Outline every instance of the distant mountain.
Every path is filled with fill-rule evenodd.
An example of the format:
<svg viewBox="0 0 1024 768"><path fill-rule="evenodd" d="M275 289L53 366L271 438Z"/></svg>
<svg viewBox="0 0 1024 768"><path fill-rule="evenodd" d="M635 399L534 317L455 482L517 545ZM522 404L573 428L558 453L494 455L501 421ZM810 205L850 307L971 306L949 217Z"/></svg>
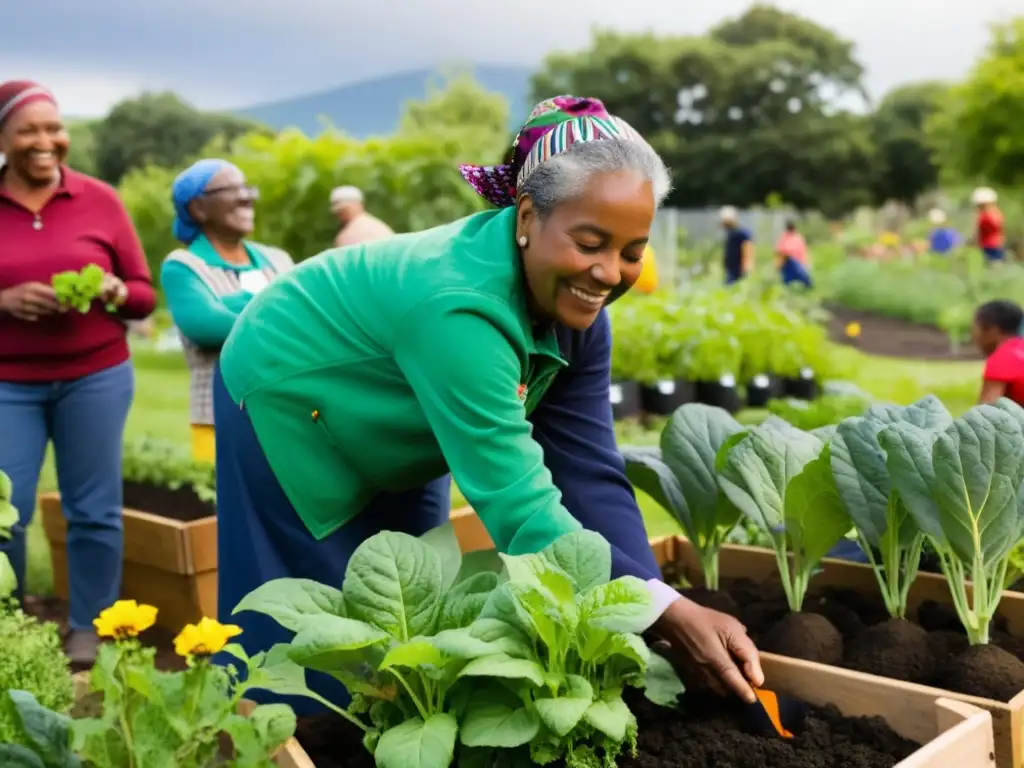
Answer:
<svg viewBox="0 0 1024 768"><path fill-rule="evenodd" d="M254 119L276 130L294 126L309 135L322 133L324 118L341 130L358 138L393 133L397 128L405 101L421 99L427 95L427 83L438 74L435 70L422 69L338 87L331 90L236 110L236 114ZM509 102L512 128L520 126L529 111L529 80L533 72L532 68L511 66L479 66L472 68L472 74L486 89L503 94Z"/></svg>

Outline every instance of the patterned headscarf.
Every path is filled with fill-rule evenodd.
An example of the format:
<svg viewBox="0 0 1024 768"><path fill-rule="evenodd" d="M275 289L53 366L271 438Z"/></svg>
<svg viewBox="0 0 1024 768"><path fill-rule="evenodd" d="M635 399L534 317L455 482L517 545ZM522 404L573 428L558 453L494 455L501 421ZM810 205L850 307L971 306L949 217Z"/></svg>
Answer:
<svg viewBox="0 0 1024 768"><path fill-rule="evenodd" d="M625 139L647 143L626 121L609 114L600 100L563 95L540 102L534 109L514 141L505 164L493 166L460 165L460 172L480 195L498 207L509 207L515 205L518 192L529 177L543 162L565 151L575 143L607 139Z"/></svg>
<svg viewBox="0 0 1024 768"><path fill-rule="evenodd" d="M48 101L56 105L56 99L48 89L32 81L9 81L0 84L0 127L2 127L5 121L22 108L35 101Z"/></svg>

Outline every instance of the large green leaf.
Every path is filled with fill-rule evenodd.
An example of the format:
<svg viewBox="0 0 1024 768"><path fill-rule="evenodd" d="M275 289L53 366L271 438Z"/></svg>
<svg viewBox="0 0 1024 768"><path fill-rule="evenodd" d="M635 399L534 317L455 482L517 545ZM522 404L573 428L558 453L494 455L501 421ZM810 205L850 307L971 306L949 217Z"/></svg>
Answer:
<svg viewBox="0 0 1024 768"><path fill-rule="evenodd" d="M439 625L440 630L468 627L479 615L491 593L497 588L499 580L498 573L483 571L457 583L445 596L443 603Z"/></svg>
<svg viewBox="0 0 1024 768"><path fill-rule="evenodd" d="M837 489L846 509L858 530L872 546L878 548L888 526L887 513L892 489L885 454L878 440L878 434L884 426L881 422L865 417L846 418L839 424L830 445L831 467Z"/></svg>
<svg viewBox="0 0 1024 768"><path fill-rule="evenodd" d="M385 531L369 538L359 546L350 559L346 570L343 591L347 614L379 628L403 643L416 635L430 635L434 632L442 601L443 570L440 556L434 547L408 534Z"/></svg>
<svg viewBox="0 0 1024 768"><path fill-rule="evenodd" d="M520 706L516 707L501 703L476 705L470 708L462 725L460 737L463 745L470 747L488 747L513 748L526 744L534 738L540 729L540 718L535 710Z"/></svg>
<svg viewBox="0 0 1024 768"><path fill-rule="evenodd" d="M453 524L449 521L440 526L433 528L421 536L421 540L433 547L441 557L442 575L442 588L445 592L455 583L460 571L462 555L460 547Z"/></svg>
<svg viewBox="0 0 1024 768"><path fill-rule="evenodd" d="M784 504L785 514L785 533L790 544L789 549L798 557L806 571L810 571L851 528L851 521L837 490L833 477L830 456L830 446L824 445L819 456L806 464L803 470L792 479L787 487Z"/></svg>
<svg viewBox="0 0 1024 768"><path fill-rule="evenodd" d="M624 576L609 582L596 586L580 598L580 624L601 629L608 632L640 633L646 631L657 617L649 589L645 583L637 577Z"/></svg>
<svg viewBox="0 0 1024 768"><path fill-rule="evenodd" d="M806 464L818 456L822 443L819 438L791 427L787 429L759 426L749 431L746 437L733 445L721 463L719 482L724 492L745 516L766 532L772 533L785 522L784 501L789 482L802 471Z"/></svg>
<svg viewBox="0 0 1024 768"><path fill-rule="evenodd" d="M248 610L265 614L274 619L286 629L296 632L307 618L326 616L345 616L345 608L341 590L306 579L283 578L266 582L245 596L234 609L233 614Z"/></svg>
<svg viewBox="0 0 1024 768"><path fill-rule="evenodd" d="M492 656L481 657L474 659L461 670L458 677L470 677L503 678L517 680L526 680L538 687L544 685L545 675L544 668L534 661L513 658L504 654L496 654Z"/></svg>
<svg viewBox="0 0 1024 768"><path fill-rule="evenodd" d="M569 675L566 679L566 690L557 698L539 699L534 703L541 721L551 732L560 737L564 737L576 727L593 702L593 688L585 678L575 675Z"/></svg>
<svg viewBox="0 0 1024 768"><path fill-rule="evenodd" d="M607 582L611 577L611 547L604 537L594 531L582 530L565 534L542 551L542 556L570 577L578 592L583 592L594 586Z"/></svg>
<svg viewBox="0 0 1024 768"><path fill-rule="evenodd" d="M685 686L669 661L658 653L652 652L649 657L644 681L644 691L647 698L654 703L667 707L672 707L676 705L679 697L685 692Z"/></svg>
<svg viewBox="0 0 1024 768"><path fill-rule="evenodd" d="M9 559L5 553L0 553L0 598L6 597L12 594L17 587L17 578Z"/></svg>
<svg viewBox="0 0 1024 768"><path fill-rule="evenodd" d="M446 713L431 715L425 722L420 718L413 718L385 732L378 741L374 755L378 768L448 768L452 763L458 731L458 725L454 717Z"/></svg>
<svg viewBox="0 0 1024 768"><path fill-rule="evenodd" d="M9 478L4 472L0 471L0 538L9 538L9 529L13 527L18 521L18 511L13 505L12 501L13 497L13 489L12 484Z"/></svg>
<svg viewBox="0 0 1024 768"><path fill-rule="evenodd" d="M605 735L615 743L620 744L625 741L627 733L636 726L636 720L623 700L620 695L608 693L589 707L585 715L586 721L594 728Z"/></svg>
<svg viewBox="0 0 1024 768"><path fill-rule="evenodd" d="M390 637L387 633L365 622L336 616L322 616L302 623L290 646L289 658L304 667L320 671L329 672L349 666L355 657L352 652L390 641Z"/></svg>
<svg viewBox="0 0 1024 768"><path fill-rule="evenodd" d="M620 451L625 462L627 478L633 486L648 495L679 522L689 536L692 528L692 517L678 480L663 459L659 449L639 449L623 446Z"/></svg>
<svg viewBox="0 0 1024 768"><path fill-rule="evenodd" d="M33 752L40 757L46 768L77 768L81 763L72 752L71 718L43 707L31 693L18 690L7 690L5 706L14 711L24 742L30 744Z"/></svg>
<svg viewBox="0 0 1024 768"><path fill-rule="evenodd" d="M429 638L417 637L405 643L392 647L384 657L380 664L380 669L407 668L441 667L444 662L444 654Z"/></svg>
<svg viewBox="0 0 1024 768"><path fill-rule="evenodd" d="M933 446L938 435L936 431L918 427L908 422L896 422L884 428L878 435L879 442L886 454L886 461L892 485L899 495L900 500L913 519L918 528L940 546L944 546L945 535L939 521L939 513L932 494L935 478L933 463Z"/></svg>
<svg viewBox="0 0 1024 768"><path fill-rule="evenodd" d="M680 520L689 537L701 548L717 538L716 533L733 528L740 516L739 510L727 500L717 482L716 459L721 448L744 432L744 428L725 409L699 404L686 404L674 412L661 435L662 458L676 480L685 502L682 509L687 518Z"/></svg>
<svg viewBox="0 0 1024 768"><path fill-rule="evenodd" d="M874 405L867 410L864 416L883 425L899 423L908 423L921 429L939 430L944 429L950 425L954 420L940 399L934 395L928 395L920 400L908 406L881 404Z"/></svg>
<svg viewBox="0 0 1024 768"><path fill-rule="evenodd" d="M980 578L974 563L991 564L1003 559L1021 538L1024 510L1018 505L1018 496L1024 476L1024 444L1020 422L1007 411L993 406L975 406L939 435L933 448L934 482L933 491L939 514L939 523L954 554Z"/></svg>
<svg viewBox="0 0 1024 768"><path fill-rule="evenodd" d="M0 764L6 768L48 768L37 755L27 748L20 745L12 744L0 744Z"/></svg>

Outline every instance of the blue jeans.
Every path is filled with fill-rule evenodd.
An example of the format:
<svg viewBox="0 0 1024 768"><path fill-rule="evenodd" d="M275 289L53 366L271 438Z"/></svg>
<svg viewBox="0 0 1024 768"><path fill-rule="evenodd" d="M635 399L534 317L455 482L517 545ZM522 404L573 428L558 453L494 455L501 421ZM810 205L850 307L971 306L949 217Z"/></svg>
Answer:
<svg viewBox="0 0 1024 768"><path fill-rule="evenodd" d="M983 248L982 251L987 264L996 261L1003 261L1005 258L1005 250L1001 247L991 247L989 248Z"/></svg>
<svg viewBox="0 0 1024 768"><path fill-rule="evenodd" d="M124 427L134 394L134 372L130 361L119 365L75 380L46 383L0 382L0 469L9 476L13 486L13 503L20 515L11 540L0 540L0 550L8 554L18 579L17 598L23 598L26 563L25 530L34 514L39 476L48 442L53 442L63 510L67 523L67 549L71 629L93 629L92 620L120 597L123 544L122 513L122 451Z"/></svg>
<svg viewBox="0 0 1024 768"><path fill-rule="evenodd" d="M800 283L809 288L813 287L809 272L804 265L792 258L787 258L782 265L780 269L780 275L784 285L789 285L795 282Z"/></svg>
<svg viewBox="0 0 1024 768"><path fill-rule="evenodd" d="M218 544L218 617L221 622L239 625L244 631L237 639L250 655L290 641L293 635L268 616L248 611L231 615L238 602L255 588L276 578L303 578L340 588L350 556L363 541L383 529L419 535L448 521L450 509L450 477L446 475L420 488L404 492L379 494L359 514L328 537L318 540L310 533L287 498L266 459L247 413L231 399L218 369L215 376L213 394L216 429L216 465ZM348 706L349 695L337 680L319 672L306 671L307 686L338 706ZM281 697L254 690L245 695L260 703L279 702L291 705L300 717L322 711L323 706L309 698L294 696ZM221 663L232 663L232 658L217 659Z"/></svg>

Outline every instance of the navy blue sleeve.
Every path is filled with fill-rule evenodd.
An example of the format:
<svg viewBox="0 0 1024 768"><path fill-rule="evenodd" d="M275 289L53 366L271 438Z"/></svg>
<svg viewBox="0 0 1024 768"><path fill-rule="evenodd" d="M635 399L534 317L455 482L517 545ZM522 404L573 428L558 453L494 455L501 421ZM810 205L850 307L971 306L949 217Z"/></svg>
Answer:
<svg viewBox="0 0 1024 768"><path fill-rule="evenodd" d="M632 486L626 478L624 462L618 451L613 424L609 393L610 379L611 328L607 313L603 311L594 325L583 333L559 329L561 351L569 360L569 366L560 372L530 417L534 427L534 436L543 448L545 463L562 495L563 506L586 528L604 536L611 543L613 576L631 575L645 580L662 578L651 549Z"/></svg>

